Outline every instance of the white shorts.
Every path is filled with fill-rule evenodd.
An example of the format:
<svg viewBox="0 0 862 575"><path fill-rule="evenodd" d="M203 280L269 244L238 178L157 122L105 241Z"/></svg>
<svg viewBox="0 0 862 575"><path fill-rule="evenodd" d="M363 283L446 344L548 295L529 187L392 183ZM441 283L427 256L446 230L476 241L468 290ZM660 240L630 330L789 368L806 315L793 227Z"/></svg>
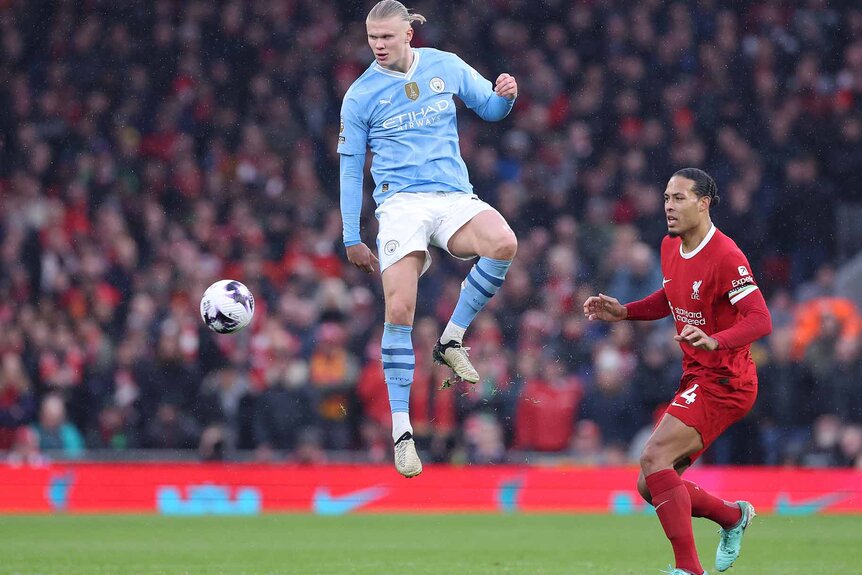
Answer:
<svg viewBox="0 0 862 575"><path fill-rule="evenodd" d="M421 251L425 252L425 259L422 274L428 269L431 263L431 256L428 249L430 244L448 251L448 242L455 233L479 213L494 208L474 195L458 192L420 192L416 193L402 192L392 196L377 208L375 215L379 222L377 241L377 248L381 273L387 268L412 252ZM473 258L458 258L468 260Z"/></svg>

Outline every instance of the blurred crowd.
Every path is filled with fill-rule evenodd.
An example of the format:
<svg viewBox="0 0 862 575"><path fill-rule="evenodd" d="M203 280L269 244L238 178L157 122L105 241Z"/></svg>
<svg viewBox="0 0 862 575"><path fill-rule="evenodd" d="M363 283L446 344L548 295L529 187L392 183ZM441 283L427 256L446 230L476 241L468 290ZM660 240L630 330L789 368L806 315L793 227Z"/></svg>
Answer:
<svg viewBox="0 0 862 575"><path fill-rule="evenodd" d="M367 277L346 263L341 242L336 144L340 98L371 60L363 20L373 2L321 0L0 0L0 446L14 462L42 462L45 453L74 458L139 449L186 450L208 460L239 457L314 462L348 456L375 462L391 458L390 417L380 358L382 299L379 277ZM519 80L520 94L510 118L490 125L466 109L459 114L462 150L477 192L504 214L519 236L520 249L503 289L471 327L466 341L482 380L474 386L447 382L450 373L431 362L431 348L455 305L466 264L439 256L421 282L413 346L418 351L410 412L425 460L470 463L565 461L598 465L630 462L680 380L680 354L670 322L599 325L584 321L580 304L599 289L624 301L639 299L662 285L657 250L665 231L661 192L677 168L699 166L715 176L723 199L713 219L747 254L773 314L774 334L754 346L761 386L757 408L707 452L707 463L862 467L862 376L860 300L840 284L862 246L862 9L855 1L527 1L418 1L407 4L429 20L416 28L415 44L455 52L490 79L506 70ZM218 336L203 327L197 307L205 287L221 277L242 280L257 296L255 323L237 336ZM370 244L376 231L369 194L362 238Z"/></svg>

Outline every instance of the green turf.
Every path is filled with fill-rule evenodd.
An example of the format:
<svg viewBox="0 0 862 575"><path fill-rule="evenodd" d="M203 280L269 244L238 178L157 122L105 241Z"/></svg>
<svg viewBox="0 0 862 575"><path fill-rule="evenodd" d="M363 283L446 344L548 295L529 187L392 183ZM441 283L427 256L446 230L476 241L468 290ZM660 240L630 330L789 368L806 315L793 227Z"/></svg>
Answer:
<svg viewBox="0 0 862 575"><path fill-rule="evenodd" d="M0 573L28 575L287 574L449 575L516 574L520 575L655 574L670 562L671 552L655 516L490 515L355 515L331 518L306 515L271 515L247 518L173 518L123 515L119 516L0 516ZM742 555L731 575L831 575L862 574L862 516L758 517L746 537ZM696 533L702 558L710 573L718 536L713 525L696 519Z"/></svg>

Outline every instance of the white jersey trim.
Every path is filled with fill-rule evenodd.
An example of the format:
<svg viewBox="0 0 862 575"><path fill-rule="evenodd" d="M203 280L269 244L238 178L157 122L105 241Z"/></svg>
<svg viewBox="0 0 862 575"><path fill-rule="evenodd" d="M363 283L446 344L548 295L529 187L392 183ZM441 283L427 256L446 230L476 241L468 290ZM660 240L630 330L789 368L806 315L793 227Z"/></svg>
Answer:
<svg viewBox="0 0 862 575"><path fill-rule="evenodd" d="M730 299L730 303L734 305L739 301L748 295L759 289L757 285L749 285Z"/></svg>
<svg viewBox="0 0 862 575"><path fill-rule="evenodd" d="M701 242L695 249L688 253L685 253L683 250L682 243L680 243L679 251L682 258L686 259L690 259L697 255L708 243L714 235L717 229L714 224L713 224L708 232L704 238Z"/></svg>
<svg viewBox="0 0 862 575"><path fill-rule="evenodd" d="M375 60L372 69L380 73L397 78L407 79L407 80L411 79L417 68L421 55L422 54L414 49L411 49L414 55L414 59L410 67L406 73L390 70L382 66Z"/></svg>

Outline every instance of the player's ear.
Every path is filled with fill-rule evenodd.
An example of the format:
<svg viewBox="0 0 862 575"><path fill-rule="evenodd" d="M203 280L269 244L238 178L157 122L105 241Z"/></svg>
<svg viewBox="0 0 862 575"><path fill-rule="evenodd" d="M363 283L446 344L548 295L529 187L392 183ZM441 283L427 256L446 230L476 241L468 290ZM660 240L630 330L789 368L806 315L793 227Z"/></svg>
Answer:
<svg viewBox="0 0 862 575"><path fill-rule="evenodd" d="M406 32L406 43L410 43L414 34L414 31L412 27L408 25L408 28Z"/></svg>

